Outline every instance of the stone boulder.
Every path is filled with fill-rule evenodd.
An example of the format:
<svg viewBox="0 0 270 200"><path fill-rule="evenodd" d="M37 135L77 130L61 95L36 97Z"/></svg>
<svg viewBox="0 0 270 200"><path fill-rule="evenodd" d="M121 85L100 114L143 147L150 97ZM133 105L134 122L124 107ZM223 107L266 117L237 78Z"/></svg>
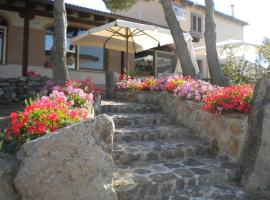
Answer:
<svg viewBox="0 0 270 200"><path fill-rule="evenodd" d="M253 107L249 115L249 124L247 137L240 161L243 172L243 185L245 185L247 189L253 191L258 189L261 191L266 188L270 187L270 142L270 80L264 79L258 82L255 88L254 96L253 101Z"/></svg>
<svg viewBox="0 0 270 200"><path fill-rule="evenodd" d="M14 156L6 154L0 153L0 200L18 200L21 198L20 197L16 191L13 184L13 180L16 175L16 173L19 163Z"/></svg>
<svg viewBox="0 0 270 200"><path fill-rule="evenodd" d="M100 199L105 200L115 200L116 196L111 189L111 185L113 177L114 169L112 158L110 153L112 148L112 139L114 128L114 124L111 118L106 115L99 115L99 116L69 127L64 128L53 134L39 138L23 145L22 149L17 153L17 157L21 162L21 164L14 182L17 189L22 196L22 200L96 200Z"/></svg>

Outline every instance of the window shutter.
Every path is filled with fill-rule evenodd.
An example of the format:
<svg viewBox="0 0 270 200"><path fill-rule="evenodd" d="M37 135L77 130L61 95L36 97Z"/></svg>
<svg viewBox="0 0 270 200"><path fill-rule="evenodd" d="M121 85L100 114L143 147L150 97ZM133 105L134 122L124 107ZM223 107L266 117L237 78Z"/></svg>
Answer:
<svg viewBox="0 0 270 200"><path fill-rule="evenodd" d="M201 33L202 31L202 18L200 17L196 18L198 19L198 27L197 31Z"/></svg>
<svg viewBox="0 0 270 200"><path fill-rule="evenodd" d="M197 29L197 19L195 15L193 15L192 18L192 31L196 31Z"/></svg>

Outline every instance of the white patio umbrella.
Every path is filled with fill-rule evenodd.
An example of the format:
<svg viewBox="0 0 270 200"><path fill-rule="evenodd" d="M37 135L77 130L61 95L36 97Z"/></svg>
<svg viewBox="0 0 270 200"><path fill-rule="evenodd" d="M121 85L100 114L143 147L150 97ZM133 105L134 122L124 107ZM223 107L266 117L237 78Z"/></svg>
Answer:
<svg viewBox="0 0 270 200"><path fill-rule="evenodd" d="M170 30L155 26L137 23L121 20L117 20L112 22L89 30L71 39L71 43L74 44L88 46L104 47L104 48L117 50L126 52L126 56L125 63L128 68L128 53L135 53L156 47L160 45L160 46L173 43L173 39L171 35Z"/></svg>

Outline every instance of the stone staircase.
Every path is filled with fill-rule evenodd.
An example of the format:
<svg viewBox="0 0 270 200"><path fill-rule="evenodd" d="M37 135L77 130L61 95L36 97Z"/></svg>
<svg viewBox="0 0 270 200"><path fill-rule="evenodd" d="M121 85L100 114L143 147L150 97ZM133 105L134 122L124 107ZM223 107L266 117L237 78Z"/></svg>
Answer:
<svg viewBox="0 0 270 200"><path fill-rule="evenodd" d="M102 101L102 112L112 116L115 123L116 129L114 136L113 158L116 165L115 177L113 181L113 187L117 194L119 200L226 200L238 200L243 199L243 192L235 186L233 181L236 177L235 172L235 165L217 158L212 151L210 143L199 138L190 130L184 127L177 125L172 117L162 114L158 106L149 104L132 102L108 101Z"/></svg>

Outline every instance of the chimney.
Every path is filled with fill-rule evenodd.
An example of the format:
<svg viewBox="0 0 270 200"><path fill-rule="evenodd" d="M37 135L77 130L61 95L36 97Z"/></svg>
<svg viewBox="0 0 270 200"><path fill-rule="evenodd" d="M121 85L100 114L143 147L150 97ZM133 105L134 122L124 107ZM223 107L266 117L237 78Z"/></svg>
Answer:
<svg viewBox="0 0 270 200"><path fill-rule="evenodd" d="M235 17L235 5L233 4L231 4L231 16L234 17Z"/></svg>

